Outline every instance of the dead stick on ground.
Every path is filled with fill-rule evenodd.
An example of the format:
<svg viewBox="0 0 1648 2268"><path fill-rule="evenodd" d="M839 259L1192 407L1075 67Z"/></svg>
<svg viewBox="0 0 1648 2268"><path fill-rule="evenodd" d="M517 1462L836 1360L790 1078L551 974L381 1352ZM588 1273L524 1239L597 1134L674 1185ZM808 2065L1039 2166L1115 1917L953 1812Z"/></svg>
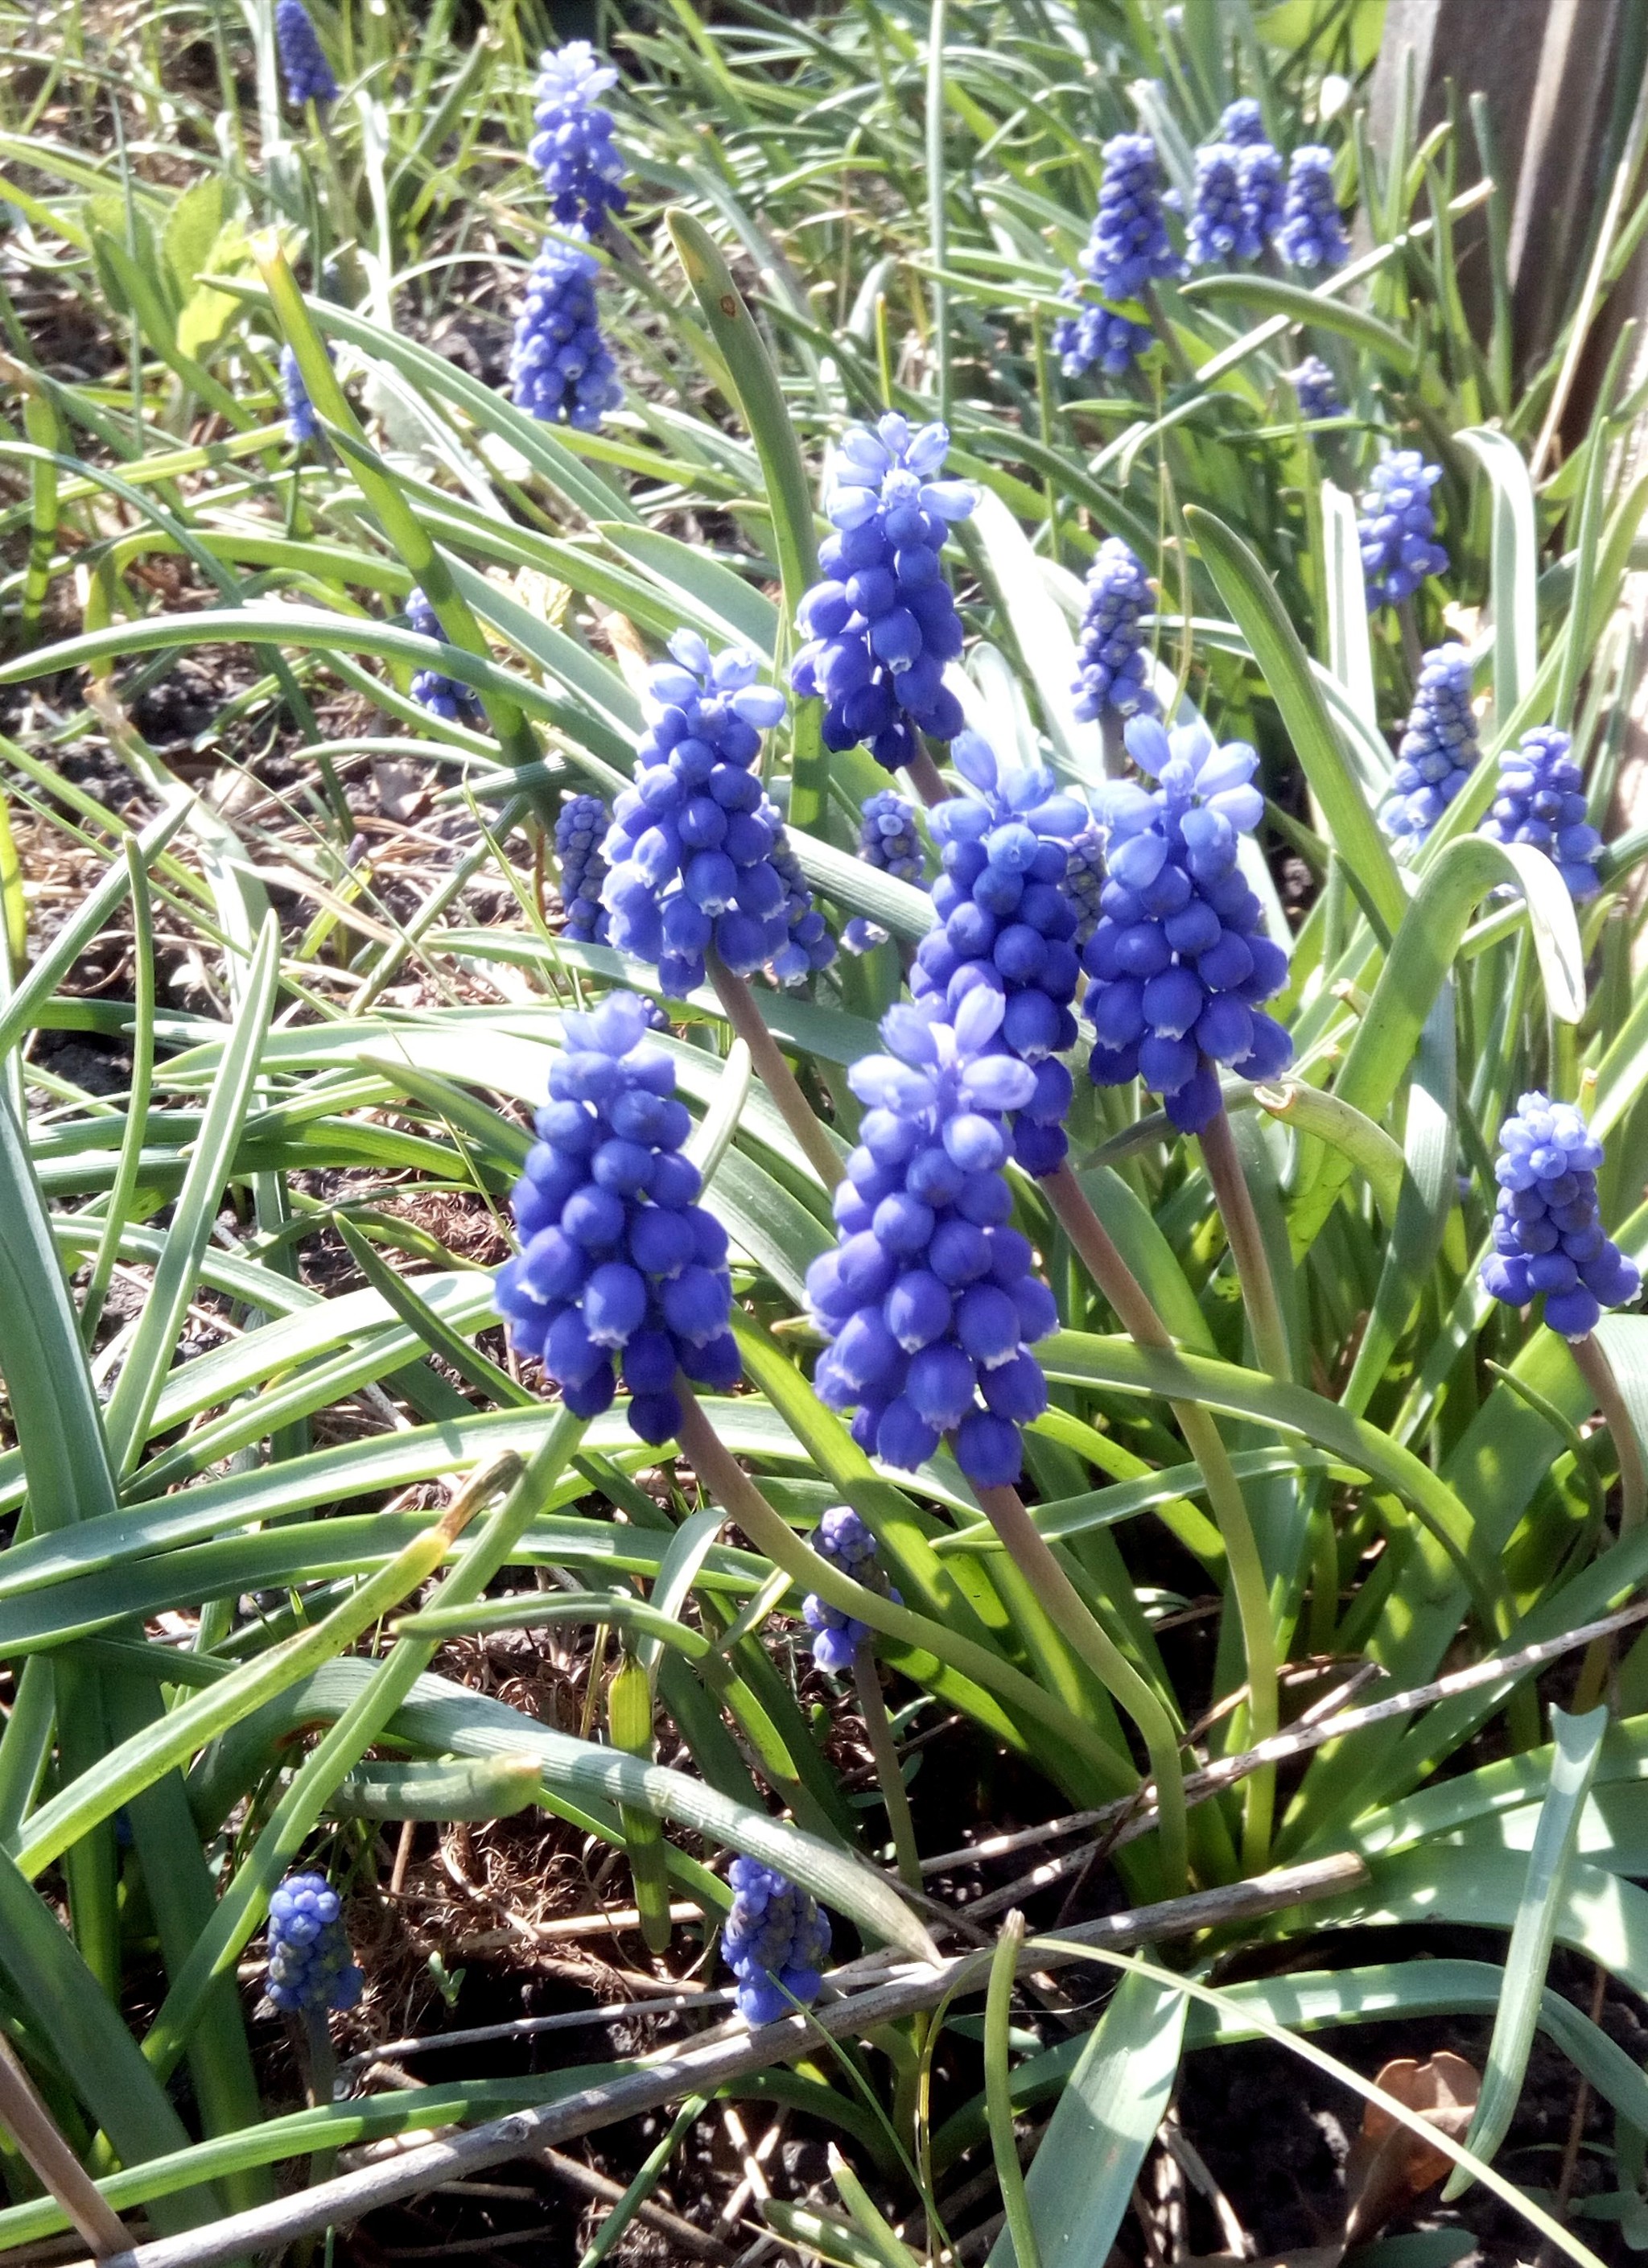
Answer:
<svg viewBox="0 0 1648 2268"><path fill-rule="evenodd" d="M125 2251L130 2242L128 2230L72 2153L8 2041L0 2036L0 2122L10 2132L18 2149L84 2239L99 2257Z"/></svg>

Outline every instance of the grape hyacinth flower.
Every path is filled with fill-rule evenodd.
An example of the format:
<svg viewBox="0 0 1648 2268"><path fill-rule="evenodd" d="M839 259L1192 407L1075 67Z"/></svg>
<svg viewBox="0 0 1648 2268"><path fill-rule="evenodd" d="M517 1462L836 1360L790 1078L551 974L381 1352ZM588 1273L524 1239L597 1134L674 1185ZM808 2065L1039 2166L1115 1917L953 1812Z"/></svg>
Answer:
<svg viewBox="0 0 1648 2268"><path fill-rule="evenodd" d="M834 532L819 549L822 578L803 598L798 620L807 640L792 664L791 683L798 695L824 701L823 738L833 751L864 743L889 772L909 764L918 752L917 728L941 740L951 740L962 724L960 703L943 681L944 666L961 655L963 630L940 562L948 526L974 510L976 492L965 482L939 478L949 446L948 429L935 422L914 431L903 416L889 411L873 425L850 426L831 461L825 509Z"/></svg>
<svg viewBox="0 0 1648 2268"><path fill-rule="evenodd" d="M651 1018L649 1005L630 993L613 992L590 1014L568 1014L562 1022L565 1049L549 1071L549 1103L536 1116L538 1138L511 1200L523 1248L498 1270L495 1296L517 1352L538 1358L575 1416L590 1419L612 1406L621 1362L631 1431L653 1446L671 1440L681 1423L675 1373L723 1392L741 1376L740 1357L727 1322L732 1307L725 1230L699 1203L700 1174L681 1152L691 1127L668 1054L644 1042Z"/></svg>
<svg viewBox="0 0 1648 2268"><path fill-rule="evenodd" d="M1068 1146L1064 1126L1073 1092L1070 1073L1056 1058L1074 1043L1078 1030L1071 1007L1081 965L1073 940L1079 916L1063 892L1070 844L1088 823L1089 813L1078 797L1059 790L1050 771L1040 765L1002 767L982 735L966 730L954 742L953 759L968 791L933 808L929 822L945 868L931 894L942 924L920 941L909 982L917 1005L931 1000L951 1017L974 986L984 986L1004 1003L997 1047L1031 1069L1034 1086L1025 1103L1014 1105L1013 1155L1033 1174L1049 1174L1063 1161Z"/></svg>
<svg viewBox="0 0 1648 2268"><path fill-rule="evenodd" d="M1167 237L1159 161L1154 141L1147 133L1114 136L1102 148L1105 168L1097 214L1078 263L1085 276L1107 302L1138 299L1158 277L1177 277L1184 269ZM1114 309L1080 306L1081 280L1071 275L1060 291L1081 310L1056 326L1052 342L1067 374L1075 375L1097 363L1110 374L1121 375L1151 342L1151 331Z"/></svg>
<svg viewBox="0 0 1648 2268"><path fill-rule="evenodd" d="M1253 260L1258 256L1263 245L1243 197L1240 151L1236 146L1215 143L1197 149L1194 201L1188 230L1187 254L1192 269L1214 265L1235 259Z"/></svg>
<svg viewBox="0 0 1648 2268"><path fill-rule="evenodd" d="M1313 355L1306 357L1296 369L1286 374L1295 391L1301 417L1307 422L1345 415L1344 407L1337 397L1335 375L1323 359Z"/></svg>
<svg viewBox="0 0 1648 2268"><path fill-rule="evenodd" d="M359 1999L364 1981L362 1970L352 1962L338 1894L319 1873L298 1873L286 1876L269 1900L268 1997L279 2010L310 2014L352 2007Z"/></svg>
<svg viewBox="0 0 1648 2268"><path fill-rule="evenodd" d="M798 858L786 831L781 826L770 854L770 861L784 887L784 915L787 927L787 940L770 958L773 976L782 985L794 988L832 964L836 954L835 941L830 937L822 915L816 909Z"/></svg>
<svg viewBox="0 0 1648 2268"><path fill-rule="evenodd" d="M278 362L278 375L285 405L288 438L294 446L301 447L314 438L318 429L316 416L299 363L292 348L289 344L282 346Z"/></svg>
<svg viewBox="0 0 1648 2268"><path fill-rule="evenodd" d="M561 894L565 914L565 934L575 941L606 943L609 920L600 897L608 869L600 848L611 824L611 815L601 798L592 793L577 793L564 797L555 821L555 843L561 875Z"/></svg>
<svg viewBox="0 0 1648 2268"><path fill-rule="evenodd" d="M1089 1069L1095 1084L1119 1085L1137 1077L1164 1097L1169 1117L1183 1131L1199 1132L1222 1108L1217 1065L1225 1063L1249 1079L1270 1079L1291 1059L1289 1035L1260 1007L1286 980L1286 956L1262 931L1261 904L1239 871L1238 838L1257 826L1263 799L1251 782L1258 758L1245 743L1218 746L1202 721L1168 732L1156 720L1135 718L1126 728L1126 743L1142 771L1159 783L1152 792L1129 781L1111 786L1100 817L1106 834L1109 877L1100 898L1102 916L1083 957L1092 980L1085 1005L1097 1035Z"/></svg>
<svg viewBox="0 0 1648 2268"><path fill-rule="evenodd" d="M1234 99L1222 111L1215 139L1219 143L1234 145L1258 145L1267 142L1260 101L1251 96Z"/></svg>
<svg viewBox="0 0 1648 2268"><path fill-rule="evenodd" d="M1078 916L1073 942L1084 948L1100 918L1102 893L1107 877L1103 830L1091 820L1070 842L1067 847L1067 867L1062 888Z"/></svg>
<svg viewBox="0 0 1648 2268"><path fill-rule="evenodd" d="M1084 720L1097 721L1107 710L1124 718L1137 712L1155 714L1159 705L1148 682L1149 665L1140 619L1154 602L1143 563L1124 540L1112 535L1103 541L1087 573L1078 651L1078 674L1072 687L1074 714Z"/></svg>
<svg viewBox="0 0 1648 2268"><path fill-rule="evenodd" d="M276 0L275 13L276 40L289 99L300 107L312 101L320 106L337 101L340 91L303 0Z"/></svg>
<svg viewBox="0 0 1648 2268"><path fill-rule="evenodd" d="M542 422L565 422L579 431L597 428L605 411L616 408L623 397L614 360L599 330L593 287L600 264L583 246L584 232L570 231L576 242L546 239L529 271L525 301L516 323L509 373L515 404Z"/></svg>
<svg viewBox="0 0 1648 2268"><path fill-rule="evenodd" d="M1596 864L1603 844L1599 832L1587 822L1583 775L1571 755L1571 736L1557 728L1542 725L1524 734L1518 747L1501 754L1498 794L1479 831L1501 843L1526 843L1543 852L1558 868L1576 903L1595 897L1601 887Z"/></svg>
<svg viewBox="0 0 1648 2268"><path fill-rule="evenodd" d="M1501 1127L1496 1175L1500 1189L1493 1229L1494 1252L1482 1263L1481 1282L1491 1297L1519 1308L1543 1293L1545 1322L1569 1340L1584 1339L1593 1330L1603 1309L1633 1302L1642 1287L1638 1269L1601 1230L1594 1178L1604 1152L1578 1108L1534 1091L1519 1097L1518 1109Z"/></svg>
<svg viewBox="0 0 1648 2268"><path fill-rule="evenodd" d="M1047 1383L1029 1345L1057 1327L1057 1310L1048 1288L1034 1275L1029 1241L1009 1224L1013 1196L1002 1169L1009 1151L1004 1115L1031 1101L1038 1075L1001 1049L1005 996L981 982L967 990L948 1022L938 999L894 1007L880 1025L888 1054L860 1060L847 1073L851 1089L867 1108L834 1201L841 1241L807 1270L808 1307L831 1341L815 1367L814 1389L831 1409L855 1410L850 1431L860 1447L901 1469L916 1469L948 1435L963 1473L978 1486L1011 1485L1022 1469L1020 1428L1047 1408Z"/></svg>
<svg viewBox="0 0 1648 2268"><path fill-rule="evenodd" d="M1267 142L1260 141L1240 147L1238 160L1238 173L1245 221L1262 248L1269 243L1277 233L1285 213L1284 167L1279 153Z"/></svg>
<svg viewBox="0 0 1648 2268"><path fill-rule="evenodd" d="M1461 645L1453 642L1426 654L1392 778L1392 792L1379 814L1382 825L1400 850L1416 850L1467 782L1480 755L1475 719L1471 708L1471 673L1468 655Z"/></svg>
<svg viewBox="0 0 1648 2268"><path fill-rule="evenodd" d="M1278 247L1290 264L1307 269L1340 267L1350 256L1350 247L1339 210L1333 185L1331 152L1324 146L1306 144L1292 152L1283 218L1276 238Z"/></svg>
<svg viewBox="0 0 1648 2268"><path fill-rule="evenodd" d="M755 685L756 658L746 650L729 649L712 658L703 638L683 629L668 643L672 661L652 669L644 709L648 726L637 750L633 786L617 798L603 852L610 869L601 888L614 946L655 963L663 990L678 998L703 983L710 944L727 969L745 977L766 962L793 970L796 949L814 967L819 941L800 936L812 903L798 866L783 858L784 831L778 812L762 791L758 768L761 732L778 723L786 706L781 691Z"/></svg>
<svg viewBox="0 0 1648 2268"><path fill-rule="evenodd" d="M858 855L867 865L924 888L924 860L912 803L890 788L866 799L862 806L858 835ZM843 929L842 941L850 952L864 953L887 941L888 932L864 917L854 917Z"/></svg>
<svg viewBox="0 0 1648 2268"><path fill-rule="evenodd" d="M1070 276L1060 287L1059 298L1075 304L1076 312L1055 323L1051 342L1066 376L1079 376L1096 365L1109 376L1122 376L1153 342L1151 328L1105 306L1082 303L1080 280Z"/></svg>
<svg viewBox="0 0 1648 2268"><path fill-rule="evenodd" d="M810 2004L821 1985L820 1965L832 1943L829 1920L813 1898L782 1873L743 1854L732 1860L727 1874L734 1902L723 1932L723 1953L736 1978L735 2000L739 2012L752 2028L774 2021L791 2012L795 2003Z"/></svg>
<svg viewBox="0 0 1648 2268"><path fill-rule="evenodd" d="M617 70L600 60L587 41L573 41L559 50L543 50L534 92L534 132L527 154L541 171L555 218L560 225L598 228L607 212L622 213L628 204L627 194L621 186L625 164L613 144L614 122L611 114L594 99L616 84Z"/></svg>
<svg viewBox="0 0 1648 2268"><path fill-rule="evenodd" d="M416 673L411 684L411 697L433 714L445 720L475 724L483 721L484 712L479 696L468 684L429 668ZM442 641L445 637L435 611L421 587L415 586L408 595L405 610L409 627L418 635Z"/></svg>
<svg viewBox="0 0 1648 2268"><path fill-rule="evenodd" d="M860 1584L900 1602L878 1564L876 1539L856 1512L838 1506L824 1512L813 1537L813 1550L831 1565ZM874 1635L870 1626L811 1593L803 1601L802 1617L813 1634L813 1657L817 1667L834 1675L850 1672L857 1648Z"/></svg>
<svg viewBox="0 0 1648 2268"><path fill-rule="evenodd" d="M1398 604L1409 598L1427 577L1446 573L1449 565L1448 553L1434 538L1435 517L1431 491L1442 477L1440 467L1426 464L1417 449L1391 451L1375 465L1360 504L1358 535L1371 604Z"/></svg>

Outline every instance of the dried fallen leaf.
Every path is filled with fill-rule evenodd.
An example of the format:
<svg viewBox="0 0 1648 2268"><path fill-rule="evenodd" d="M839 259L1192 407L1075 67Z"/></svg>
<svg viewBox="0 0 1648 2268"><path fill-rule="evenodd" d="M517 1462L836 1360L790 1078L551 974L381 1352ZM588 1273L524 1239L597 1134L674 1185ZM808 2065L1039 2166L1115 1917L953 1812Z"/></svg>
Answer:
<svg viewBox="0 0 1648 2268"><path fill-rule="evenodd" d="M1347 2204L1346 2242L1348 2247L1366 2242L1392 2215L1446 2175L1453 2161L1376 2103L1369 2103L1346 2166ZM1468 2131L1480 2091L1480 2075L1466 2059L1443 2050L1422 2064L1407 2058L1388 2062L1377 2074L1375 2084L1453 2140L1462 2141Z"/></svg>

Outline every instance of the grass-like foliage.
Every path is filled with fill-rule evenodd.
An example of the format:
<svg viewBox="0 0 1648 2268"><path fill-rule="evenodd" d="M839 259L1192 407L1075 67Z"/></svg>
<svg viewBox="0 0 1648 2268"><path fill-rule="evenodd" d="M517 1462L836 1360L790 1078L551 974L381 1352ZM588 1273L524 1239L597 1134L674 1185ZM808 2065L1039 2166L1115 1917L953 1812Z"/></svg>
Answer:
<svg viewBox="0 0 1648 2268"><path fill-rule="evenodd" d="M1622 1615L1647 1582L1648 1323L1631 1312L1648 1236L1648 995L1618 783L1642 652L1622 595L1646 504L1609 298L1648 220L1628 103L1550 339L1517 337L1486 114L1369 136L1372 0L862 0L803 11L633 8L555 57L530 0L33 11L0 0L0 2024L107 2203L224 2260L349 2214L339 2148L602 2089L578 2128L687 2102L588 2258L616 2242L719 2087L837 2136L834 2194L750 2193L783 2247L844 2263L931 2262L997 2220L993 2264L1106 2260L1188 2051L1320 2028L1491 2014L1482 2101L1461 2162L1572 2256L1571 2164L1495 2163L1542 2028L1612 2114L1598 2211L1637 2228L1648 2080L1599 2024L1543 1984L1554 1943L1648 1992L1648 1646ZM727 2029L638 2068L546 2057L541 2074L333 2091L336 2027L357 2047L444 2016L404 1888L409 1856L526 1809L636 1919L627 1960L738 1991ZM562 1722L483 1687L484 1639L527 1630L578 1697ZM7 2151L0 2246L50 2236L76 2207ZM1507 1962L1424 1958L1415 1924L1512 1933ZM1195 1895L1202 1902L1081 1955L1080 1917ZM1044 1971L1149 1941L1151 1955L1063 1997ZM312 2103L299 2110L258 1962L268 1952ZM320 2207L271 2207L307 2159Z"/></svg>

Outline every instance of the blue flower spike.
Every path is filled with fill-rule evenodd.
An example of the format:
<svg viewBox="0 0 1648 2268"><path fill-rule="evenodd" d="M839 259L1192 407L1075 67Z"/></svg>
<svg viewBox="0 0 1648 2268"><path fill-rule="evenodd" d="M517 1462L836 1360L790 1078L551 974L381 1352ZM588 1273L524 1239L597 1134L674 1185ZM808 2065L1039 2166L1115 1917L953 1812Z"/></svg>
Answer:
<svg viewBox="0 0 1648 2268"><path fill-rule="evenodd" d="M1441 467L1427 464L1416 449L1391 451L1375 465L1359 505L1358 534L1370 605L1399 604L1410 598L1427 578L1447 572L1449 553L1435 538L1435 509L1431 493L1442 476Z"/></svg>
<svg viewBox="0 0 1648 2268"><path fill-rule="evenodd" d="M1254 216L1244 201L1241 168L1242 152L1235 144L1216 144L1201 146L1196 152L1196 167L1194 200L1188 231L1187 250L1189 265L1195 269L1257 258L1263 247Z"/></svg>
<svg viewBox="0 0 1648 2268"><path fill-rule="evenodd" d="M312 101L318 106L330 105L339 99L340 89L303 0L276 0L275 27L276 46L290 101L300 107Z"/></svg>
<svg viewBox="0 0 1648 2268"><path fill-rule="evenodd" d="M1073 687L1075 715L1086 721L1097 721L1107 711L1123 718L1135 713L1157 714L1159 706L1149 686L1149 659L1145 652L1142 616L1153 608L1154 597L1143 563L1124 540L1112 535L1103 541L1087 573L1078 648L1078 673Z"/></svg>
<svg viewBox="0 0 1648 2268"><path fill-rule="evenodd" d="M889 411L874 424L849 427L831 460L825 508L834 532L819 549L822 578L802 600L798 623L807 641L792 664L791 682L796 693L824 703L823 738L833 751L864 744L889 772L909 765L921 754L917 731L947 742L964 721L958 698L943 681L944 668L962 653L963 630L940 560L949 527L973 512L977 494L967 482L941 478L950 441L946 427L936 423L914 430L903 416Z"/></svg>
<svg viewBox="0 0 1648 2268"><path fill-rule="evenodd" d="M842 1506L825 1511L812 1538L813 1550L830 1565L856 1581L901 1604L898 1592L891 1587L879 1563L875 1538L857 1513ZM828 1673L839 1675L851 1672L858 1648L873 1637L871 1626L811 1593L803 1600L802 1616L812 1634L814 1664Z"/></svg>
<svg viewBox="0 0 1648 2268"><path fill-rule="evenodd" d="M1227 104L1222 112L1215 138L1219 143L1240 146L1264 145L1267 140L1260 102L1254 97L1240 97Z"/></svg>
<svg viewBox="0 0 1648 2268"><path fill-rule="evenodd" d="M1241 146L1237 163L1243 216L1246 226L1262 250L1277 236L1285 213L1284 166L1279 153L1266 141Z"/></svg>
<svg viewBox="0 0 1648 2268"><path fill-rule="evenodd" d="M294 447L303 447L314 438L318 431L316 416L297 356L289 343L281 348L278 362L278 375L285 408L288 438Z"/></svg>
<svg viewBox="0 0 1648 2268"><path fill-rule="evenodd" d="M606 943L609 919L600 900L607 869L601 848L611 824L611 814L602 799L592 792L566 795L555 821L555 844L561 873L561 894L565 914L565 934L575 941Z"/></svg>
<svg viewBox="0 0 1648 2268"><path fill-rule="evenodd" d="M1085 276L1107 302L1137 301L1158 278L1177 278L1184 266L1173 252L1167 234L1160 163L1153 138L1145 133L1113 136L1103 147L1104 173L1097 213L1079 263ZM1115 308L1083 306L1081 280L1070 276L1060 291L1078 310L1056 325L1052 342L1067 375L1078 375L1096 364L1110 375L1122 375L1152 341L1151 329L1119 313Z"/></svg>
<svg viewBox="0 0 1648 2268"><path fill-rule="evenodd" d="M821 1964L832 1941L829 1920L810 1895L781 1873L742 1854L732 1860L727 1875L734 1901L723 1933L722 1950L736 1980L735 1999L739 2012L751 2027L773 2022L793 2012L795 2003L811 2004L821 1988Z"/></svg>
<svg viewBox="0 0 1648 2268"><path fill-rule="evenodd" d="M566 423L577 430L595 430L604 412L616 408L623 399L615 364L599 329L594 290L600 263L585 247L584 230L571 227L564 239L547 238L529 271L525 301L516 323L509 373L515 404L543 423Z"/></svg>
<svg viewBox="0 0 1648 2268"><path fill-rule="evenodd" d="M866 865L924 888L924 859L913 804L890 788L867 798L862 805L858 834L858 856ZM841 942L849 952L864 953L887 941L888 932L864 917L855 917L846 923Z"/></svg>
<svg viewBox="0 0 1648 2268"><path fill-rule="evenodd" d="M1155 719L1135 718L1126 728L1126 746L1155 788L1122 781L1110 787L1099 816L1107 838L1108 880L1100 896L1101 917L1083 955L1091 983L1084 1006L1097 1033L1089 1068L1095 1084L1117 1086L1137 1078L1164 1098L1168 1116L1183 1132L1201 1132L1222 1108L1218 1065L1254 1081L1275 1077L1292 1057L1289 1035L1261 1005L1284 986L1286 954L1263 932L1261 903L1239 870L1238 841L1257 825L1264 805L1253 779L1258 758L1245 743L1217 745L1203 722L1167 731Z"/></svg>
<svg viewBox="0 0 1648 2268"><path fill-rule="evenodd" d="M495 1298L517 1352L538 1359L574 1415L592 1419L613 1405L622 1370L631 1431L654 1447L673 1440L681 1421L676 1372L715 1391L727 1391L742 1374L737 1344L728 1327L732 1304L726 1231L699 1203L699 1172L681 1152L692 1122L676 1094L673 1061L647 1040L650 1005L629 993L613 992L592 1012L563 1018L564 1049L550 1068L548 1104L536 1116L537 1140L511 1200L523 1248L498 1270Z"/></svg>
<svg viewBox="0 0 1648 2268"><path fill-rule="evenodd" d="M1601 887L1597 864L1602 846L1601 836L1587 821L1583 774L1572 759L1571 736L1556 727L1543 726L1525 733L1518 747L1502 753L1497 796L1479 831L1501 843L1527 844L1543 852L1556 864L1576 902L1585 902L1597 895Z"/></svg>
<svg viewBox="0 0 1648 2268"><path fill-rule="evenodd" d="M555 218L562 225L597 229L607 213L622 213L629 200L621 184L625 163L613 144L614 122L611 114L595 99L616 84L617 70L601 61L587 41L573 41L559 50L544 50L534 90L534 132L527 154L541 171Z"/></svg>
<svg viewBox="0 0 1648 2268"><path fill-rule="evenodd" d="M360 1999L364 1982L363 1971L352 1962L338 1894L319 1873L298 1873L287 1876L270 1896L268 1932L269 1965L266 1988L270 2001L283 2012L313 2016L353 2007Z"/></svg>
<svg viewBox="0 0 1648 2268"><path fill-rule="evenodd" d="M1382 826L1399 850L1410 853L1420 846L1467 782L1480 756L1475 718L1471 705L1471 667L1465 648L1453 642L1425 654L1415 698L1392 775L1392 792L1379 813Z"/></svg>
<svg viewBox="0 0 1648 2268"><path fill-rule="evenodd" d="M1344 407L1337 396L1335 376L1324 360L1313 355L1306 357L1287 376L1295 391L1300 416L1306 422L1344 416Z"/></svg>
<svg viewBox="0 0 1648 2268"><path fill-rule="evenodd" d="M414 674L411 688L412 697L432 714L446 720L477 725L484 722L484 712L479 695L467 683L427 668ZM445 635L434 608L421 588L415 586L408 596L405 610L409 627L420 636L444 641Z"/></svg>
<svg viewBox="0 0 1648 2268"><path fill-rule="evenodd" d="M1519 1308L1543 1295L1545 1322L1552 1330L1573 1342L1586 1338L1605 1309L1628 1305L1638 1297L1642 1279L1635 1265L1605 1233L1600 1221L1595 1176L1604 1152L1575 1105L1554 1103L1541 1092L1522 1094L1516 1111L1501 1127L1496 1177L1500 1188L1493 1229L1494 1252L1482 1263L1481 1282L1491 1297Z"/></svg>
<svg viewBox="0 0 1648 2268"><path fill-rule="evenodd" d="M1047 1408L1047 1383L1030 1346L1057 1327L1057 1311L1049 1289L1034 1276L1030 1242L1010 1224L1013 1195L1002 1169L1009 1153L1004 1115L1032 1101L1037 1074L1000 1048L1004 995L981 983L967 990L948 1023L939 1000L894 1007L880 1025L887 1054L860 1060L847 1076L866 1111L834 1202L841 1241L808 1269L808 1307L830 1341L815 1368L815 1389L829 1408L855 1411L850 1430L859 1447L901 1470L916 1469L948 1436L962 1469L977 1486L1011 1486L1022 1470L1021 1428Z"/></svg>
<svg viewBox="0 0 1648 2268"><path fill-rule="evenodd" d="M1276 239L1280 254L1292 265L1307 270L1341 266L1350 258L1350 247L1339 210L1332 180L1332 153L1321 145L1303 145L1294 151L1291 164L1282 220Z"/></svg>

